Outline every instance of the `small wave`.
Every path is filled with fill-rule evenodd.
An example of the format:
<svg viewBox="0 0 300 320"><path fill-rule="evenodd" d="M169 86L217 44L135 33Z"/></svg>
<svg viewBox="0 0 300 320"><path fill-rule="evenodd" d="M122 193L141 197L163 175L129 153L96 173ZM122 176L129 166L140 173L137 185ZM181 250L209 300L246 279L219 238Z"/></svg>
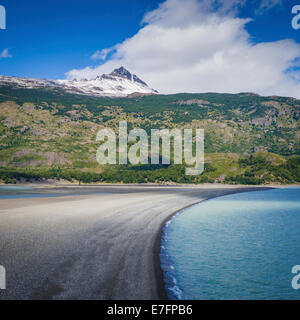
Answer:
<svg viewBox="0 0 300 320"><path fill-rule="evenodd" d="M178 285L177 286L177 281L175 275L174 276L175 268L175 267L172 261L172 259L168 253L166 244L168 241L167 234L167 230L173 221L183 210L177 213L170 218L166 223L163 229L161 241L161 246L160 256L161 266L164 276L165 287L167 292L168 298L171 300L182 300L182 291Z"/></svg>
<svg viewBox="0 0 300 320"><path fill-rule="evenodd" d="M174 284L172 287L169 287L167 288L169 293L171 293L170 298L172 298L172 294L174 296L176 300L182 300L182 291L177 284L176 278L172 276L171 275L172 279L172 280Z"/></svg>

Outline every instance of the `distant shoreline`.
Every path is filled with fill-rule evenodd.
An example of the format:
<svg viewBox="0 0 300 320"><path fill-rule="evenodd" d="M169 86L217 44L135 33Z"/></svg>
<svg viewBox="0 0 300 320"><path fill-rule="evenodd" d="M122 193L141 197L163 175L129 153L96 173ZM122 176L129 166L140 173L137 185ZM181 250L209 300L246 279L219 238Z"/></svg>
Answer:
<svg viewBox="0 0 300 320"><path fill-rule="evenodd" d="M66 187L64 188L73 187L100 187L104 186L121 187L200 187L198 188L205 187L210 187L215 188L213 187L235 188L242 187L240 188L249 187L263 187L261 188L267 187L276 188L292 186L300 186L300 184L295 183L291 184L260 184L254 185L240 184L206 183L193 184L171 183L132 183L127 184L123 183L104 183L106 182L98 183L87 183L63 182L55 182L51 183L45 182L28 182L24 183L9 184L0 183L0 188L5 186L12 187L23 187L21 186L27 187L31 186L39 188L53 188Z"/></svg>

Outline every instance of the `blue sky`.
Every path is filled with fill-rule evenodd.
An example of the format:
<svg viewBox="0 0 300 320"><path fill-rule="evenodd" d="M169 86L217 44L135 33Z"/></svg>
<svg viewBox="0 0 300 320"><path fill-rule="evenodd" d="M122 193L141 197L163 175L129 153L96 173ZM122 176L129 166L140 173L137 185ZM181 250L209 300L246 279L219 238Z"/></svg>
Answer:
<svg viewBox="0 0 300 320"><path fill-rule="evenodd" d="M138 31L143 15L157 6L158 1L146 0L74 0L33 0L0 0L0 4L6 7L7 15L7 31L0 30L0 52L8 47L13 59L0 59L0 74L12 76L22 76L56 78L64 78L64 73L73 68L79 68L91 63L90 57L98 48L109 47L133 35Z"/></svg>
<svg viewBox="0 0 300 320"><path fill-rule="evenodd" d="M151 81L161 92L171 92L171 87L184 92L187 88L176 82L164 87L166 80L156 81L154 73L162 69L163 62L155 62L155 51L152 60L147 59L143 63L143 57L133 52L139 52L142 41L137 42L136 38L141 38L147 30L154 37L153 30L170 30L170 26L166 22L176 18L178 22L179 33L178 42L181 30L193 30L177 17L189 6L182 7L185 1L173 0L164 1L150 0L45 0L41 1L9 0L0 0L0 5L6 6L7 14L7 30L0 30L0 53L8 49L8 58L0 58L0 74L11 76L21 76L58 79L75 74L79 75L87 73L87 77L106 70L117 65L128 63L125 67L131 67L133 72L143 76L147 82ZM238 22L240 18L252 18L251 22L245 23L236 30L232 30L233 47L240 48L247 43L253 53L249 59L257 59L268 54L266 50L276 50L279 57L284 44L277 45L277 40L292 39L294 43L286 46L291 53L285 60L286 72L290 73L294 79L298 79L298 74L293 74L299 69L299 63L291 64L290 60L298 57L296 44L300 44L300 30L293 30L291 26L292 15L291 10L294 5L300 4L300 0L281 0L267 0L262 1L246 0L245 4L236 8L238 0L212 0L221 2L224 7L230 7L226 12L219 9L220 5L212 6L207 12L200 6L197 18L192 11L195 5L210 0L188 0L190 7L191 20L198 31L204 26L204 16L212 17L215 13L225 16L229 24ZM188 75L188 68L192 69L192 65L185 69L186 61L196 58L182 55L174 60L176 64L181 64L180 78L184 74ZM105 60L90 58L94 53L106 49L111 51ZM252 46L261 43L274 43L274 48L262 49L258 46ZM166 62L172 53L171 44L169 53L163 47L157 57L166 54ZM270 89L277 93L277 88L284 79L278 79L278 84L265 89L268 94ZM226 50L218 47L212 55L227 55ZM241 32L246 32L249 38L242 43L238 42ZM211 91L223 91L230 89L217 84ZM252 89L247 82L241 89L233 83L231 92L248 87ZM211 74L215 71L216 77L226 69L221 69L217 72L214 65ZM297 90L295 80L292 84L291 95ZM150 18L145 18L147 29L141 22L147 12ZM206 50L206 44L207 40L203 39L201 51ZM267 4L273 3L274 6L260 7L263 1ZM147 63L154 66L148 69L140 66ZM168 74L170 68L166 66L164 73L171 77L172 73ZM224 36L220 37L219 44L228 36L224 32ZM159 43L153 43L153 51L157 49ZM201 91L201 87L193 87L192 91ZM233 68L240 68L227 62L227 65ZM151 15L154 11L156 17L152 22ZM207 75L199 73L199 80ZM273 66L270 65L266 70L266 75ZM283 74L283 66L277 73ZM121 49L112 48L121 44ZM157 8L162 2L165 7ZM258 57L257 51L263 51ZM187 46L191 52L193 47ZM199 60L195 65L199 66ZM200 49L195 48L195 52Z"/></svg>

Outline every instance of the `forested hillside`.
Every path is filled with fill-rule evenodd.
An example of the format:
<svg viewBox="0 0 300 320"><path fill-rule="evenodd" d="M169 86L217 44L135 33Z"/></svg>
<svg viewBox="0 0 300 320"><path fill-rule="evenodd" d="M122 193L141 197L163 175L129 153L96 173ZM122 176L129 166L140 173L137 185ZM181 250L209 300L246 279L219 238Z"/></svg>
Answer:
<svg viewBox="0 0 300 320"><path fill-rule="evenodd" d="M0 86L0 179L6 182L46 179L63 179L71 181L94 182L160 182L196 183L211 182L254 184L274 182L291 183L300 181L299 172L300 138L299 123L300 101L292 98L278 97L262 97L251 93L229 94L206 93L202 94L153 95L149 96L112 99L69 94L57 88L39 89L20 89L9 86ZM96 161L95 155L99 144L95 139L97 131L104 127L118 128L118 121L128 120L128 128L143 128L150 134L150 129L163 128L205 128L205 148L206 168L204 174L194 177L184 176L184 166L161 166L100 166Z"/></svg>

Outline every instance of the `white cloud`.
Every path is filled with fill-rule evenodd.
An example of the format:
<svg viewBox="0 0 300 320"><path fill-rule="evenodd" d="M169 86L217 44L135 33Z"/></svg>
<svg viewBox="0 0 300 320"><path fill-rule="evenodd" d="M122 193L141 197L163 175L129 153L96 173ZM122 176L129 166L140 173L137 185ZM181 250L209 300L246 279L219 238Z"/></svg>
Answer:
<svg viewBox="0 0 300 320"><path fill-rule="evenodd" d="M282 5L282 0L262 0L260 5L257 11L258 12L268 10L273 8L279 5Z"/></svg>
<svg viewBox="0 0 300 320"><path fill-rule="evenodd" d="M107 53L106 55L106 53L107 49L102 49L104 50L97 50L91 57L92 60L105 60L106 58Z"/></svg>
<svg viewBox="0 0 300 320"><path fill-rule="evenodd" d="M251 42L251 38L245 27L252 20L237 18L235 12L242 2L234 0L213 1L205 0L201 1L193 0L167 0L155 10L147 14L142 21L143 25L137 34L114 47L114 51L106 62L94 68L89 67L79 70L72 70L66 74L70 78L92 78L100 74L109 72L113 69L122 65L138 75L150 85L162 93L191 92L242 92L249 91L267 95L282 95L300 97L299 71L295 69L297 59L300 55L300 45L292 40L260 43L256 44ZM109 48L99 52L99 57L104 58L113 50Z"/></svg>
<svg viewBox="0 0 300 320"><path fill-rule="evenodd" d="M115 49L115 47L111 47L113 48L106 48L101 50L97 50L91 57L92 60L105 60L107 58L108 54L114 51Z"/></svg>
<svg viewBox="0 0 300 320"><path fill-rule="evenodd" d="M9 50L8 49L4 49L0 54L0 59L7 58L11 58L12 56L9 52Z"/></svg>

